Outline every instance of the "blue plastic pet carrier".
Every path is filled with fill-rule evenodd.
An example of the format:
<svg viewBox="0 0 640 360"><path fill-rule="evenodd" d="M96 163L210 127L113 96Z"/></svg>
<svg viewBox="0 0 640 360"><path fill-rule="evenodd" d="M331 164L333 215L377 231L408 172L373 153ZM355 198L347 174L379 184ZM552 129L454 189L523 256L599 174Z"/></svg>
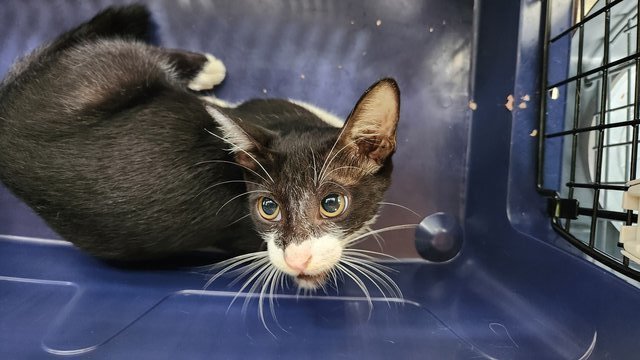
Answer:
<svg viewBox="0 0 640 360"><path fill-rule="evenodd" d="M403 295L385 299L375 285L365 280L372 298L370 304L358 284L347 276L326 293L298 294L294 288L280 289L262 304L230 277L221 277L204 289L210 274L198 266L208 262L196 257L153 266L121 267L92 258L61 239L40 218L4 188L0 188L0 359L86 358L91 359L268 359L272 358L375 359L640 359L640 238L636 238L637 200L640 67L637 0L417 1L356 0L296 1L208 0L148 1L162 46L212 53L224 61L229 75L215 95L232 103L251 98L280 97L306 101L345 117L363 90L380 77L395 77L403 94L392 185L384 201L400 204L418 213L384 205L376 228L417 223L417 229L383 232L383 251L398 260L381 259ZM15 59L105 8L125 1L7 0L0 2L0 74L5 74ZM379 251L375 238L361 245Z"/></svg>

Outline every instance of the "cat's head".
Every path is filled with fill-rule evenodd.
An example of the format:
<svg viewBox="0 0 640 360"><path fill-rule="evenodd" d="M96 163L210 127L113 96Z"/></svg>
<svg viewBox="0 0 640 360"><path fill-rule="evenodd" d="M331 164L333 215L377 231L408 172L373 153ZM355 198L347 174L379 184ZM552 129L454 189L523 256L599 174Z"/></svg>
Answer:
<svg viewBox="0 0 640 360"><path fill-rule="evenodd" d="M266 243L271 264L279 270L293 277L300 287L314 289L323 285L331 273L339 266L345 248L360 240L375 220L384 193L390 185L391 157L396 147L396 135L400 102L398 85L391 79L383 79L371 86L361 97L341 128L326 127L302 128L295 126L277 133L243 121L227 117L213 108L209 109L227 140L235 145L233 149L235 161L245 168L251 215L257 231ZM304 110L301 116L315 116Z"/></svg>

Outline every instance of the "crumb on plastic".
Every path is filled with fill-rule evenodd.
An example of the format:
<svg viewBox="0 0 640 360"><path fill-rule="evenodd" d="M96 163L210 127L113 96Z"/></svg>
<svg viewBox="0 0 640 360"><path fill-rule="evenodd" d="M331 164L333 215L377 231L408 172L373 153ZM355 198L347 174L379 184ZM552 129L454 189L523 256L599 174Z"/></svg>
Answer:
<svg viewBox="0 0 640 360"><path fill-rule="evenodd" d="M556 87L555 87L550 90L550 96L552 100L556 100L558 99L560 94L559 93L559 89Z"/></svg>
<svg viewBox="0 0 640 360"><path fill-rule="evenodd" d="M476 102L472 100L470 100L468 105L471 110L474 111L476 110L478 106Z"/></svg>
<svg viewBox="0 0 640 360"><path fill-rule="evenodd" d="M527 106L526 102L522 101L524 102L520 102L518 106L519 109L526 109L527 107Z"/></svg>
<svg viewBox="0 0 640 360"><path fill-rule="evenodd" d="M340 63L337 67L338 69L342 69L343 67Z"/></svg>
<svg viewBox="0 0 640 360"><path fill-rule="evenodd" d="M382 25L382 21L383 20L380 19L376 20L376 26L378 26L378 27Z"/></svg>
<svg viewBox="0 0 640 360"><path fill-rule="evenodd" d="M530 96L527 94L525 94L525 95L521 97L521 100L525 102L531 101L530 100Z"/></svg>
<svg viewBox="0 0 640 360"><path fill-rule="evenodd" d="M434 30L434 28L432 27L431 28L430 26L429 31L431 34Z"/></svg>
<svg viewBox="0 0 640 360"><path fill-rule="evenodd" d="M355 23L354 19L353 21L352 19L350 22L351 25L354 25Z"/></svg>
<svg viewBox="0 0 640 360"><path fill-rule="evenodd" d="M538 135L538 131L537 129L533 129L529 135L532 137L536 137Z"/></svg>
<svg viewBox="0 0 640 360"><path fill-rule="evenodd" d="M507 101L504 105L508 111L513 111L514 107L514 99L513 95L509 94L507 97Z"/></svg>
<svg viewBox="0 0 640 360"><path fill-rule="evenodd" d="M262 91L264 94L267 94L267 89L265 88L263 88Z"/></svg>
<svg viewBox="0 0 640 360"><path fill-rule="evenodd" d="M300 74L300 78L304 80L305 78L305 74Z"/></svg>

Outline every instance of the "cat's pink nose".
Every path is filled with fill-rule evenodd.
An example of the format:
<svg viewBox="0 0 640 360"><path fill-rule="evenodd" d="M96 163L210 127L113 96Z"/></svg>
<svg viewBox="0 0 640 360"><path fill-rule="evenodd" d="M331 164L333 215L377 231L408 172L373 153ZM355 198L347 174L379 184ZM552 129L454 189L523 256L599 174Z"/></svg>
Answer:
<svg viewBox="0 0 640 360"><path fill-rule="evenodd" d="M291 244L285 249L284 254L284 259L287 265L294 270L298 271L302 274L306 270L312 257L310 243L309 241L306 241L301 244Z"/></svg>

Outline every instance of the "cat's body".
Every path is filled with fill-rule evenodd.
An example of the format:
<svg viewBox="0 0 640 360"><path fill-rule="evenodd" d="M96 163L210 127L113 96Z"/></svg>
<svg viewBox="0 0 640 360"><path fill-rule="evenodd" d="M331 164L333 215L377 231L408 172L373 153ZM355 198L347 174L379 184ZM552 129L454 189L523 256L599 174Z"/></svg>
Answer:
<svg viewBox="0 0 640 360"><path fill-rule="evenodd" d="M272 262L291 275L305 276L309 254L309 239L339 234L345 237L362 232L377 212L377 203L389 184L390 159L395 143L395 120L388 131L390 148L374 157L385 140L345 142L341 150L344 129L336 128L302 106L283 100L253 100L234 107L211 106L194 91L210 89L224 78L224 66L210 56L155 47L144 43L150 36L149 13L141 6L108 10L32 54L14 67L0 88L0 180L45 219L50 226L64 238L98 257L131 260L159 257L212 245L236 254L259 250L267 242ZM339 225L320 222L305 211L315 202L309 194L345 193L344 202L350 201L352 216L341 220ZM284 215L279 223L267 219L263 210L276 209ZM395 83L388 81L384 88L395 89ZM367 134L377 136L376 131L363 127ZM321 185L318 174L325 169Z"/></svg>

